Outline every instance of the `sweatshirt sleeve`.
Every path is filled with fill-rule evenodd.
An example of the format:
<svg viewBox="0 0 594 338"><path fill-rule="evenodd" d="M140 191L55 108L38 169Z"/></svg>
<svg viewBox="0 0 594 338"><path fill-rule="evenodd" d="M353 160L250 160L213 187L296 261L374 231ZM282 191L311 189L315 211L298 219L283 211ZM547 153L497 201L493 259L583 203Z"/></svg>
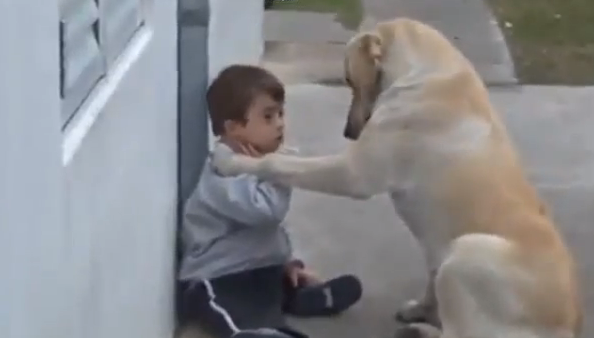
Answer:
<svg viewBox="0 0 594 338"><path fill-rule="evenodd" d="M225 216L247 226L277 225L282 222L288 212L291 198L291 188L278 185L271 182L263 181L252 175L240 175L232 177L225 177L218 175L207 163L209 173L201 178L208 181L202 183L203 190L202 194L206 203L213 209Z"/></svg>

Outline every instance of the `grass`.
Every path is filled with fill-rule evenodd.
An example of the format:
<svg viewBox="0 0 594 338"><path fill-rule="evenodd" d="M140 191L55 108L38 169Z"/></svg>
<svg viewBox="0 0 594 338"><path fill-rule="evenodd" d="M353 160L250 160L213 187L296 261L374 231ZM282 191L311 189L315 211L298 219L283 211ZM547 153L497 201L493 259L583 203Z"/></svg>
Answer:
<svg viewBox="0 0 594 338"><path fill-rule="evenodd" d="M278 10L309 11L316 12L337 13L337 21L341 23L346 29L356 29L359 25L363 16L363 10L361 0L276 0L271 9Z"/></svg>
<svg viewBox="0 0 594 338"><path fill-rule="evenodd" d="M518 76L522 83L545 84L594 85L594 0L488 0L489 3L503 30L515 63Z"/></svg>

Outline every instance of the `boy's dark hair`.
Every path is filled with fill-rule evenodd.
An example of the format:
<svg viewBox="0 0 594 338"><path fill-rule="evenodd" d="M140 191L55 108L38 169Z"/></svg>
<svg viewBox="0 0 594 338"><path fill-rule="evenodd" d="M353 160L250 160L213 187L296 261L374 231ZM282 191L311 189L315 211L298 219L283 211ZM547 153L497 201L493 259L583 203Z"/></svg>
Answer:
<svg viewBox="0 0 594 338"><path fill-rule="evenodd" d="M220 72L208 88L206 96L212 131L214 135L218 136L224 133L224 125L225 121L247 122L246 117L247 111L256 96L262 94L268 94L273 100L282 104L285 98L285 91L283 85L276 76L264 69L256 66L246 65L231 65Z"/></svg>

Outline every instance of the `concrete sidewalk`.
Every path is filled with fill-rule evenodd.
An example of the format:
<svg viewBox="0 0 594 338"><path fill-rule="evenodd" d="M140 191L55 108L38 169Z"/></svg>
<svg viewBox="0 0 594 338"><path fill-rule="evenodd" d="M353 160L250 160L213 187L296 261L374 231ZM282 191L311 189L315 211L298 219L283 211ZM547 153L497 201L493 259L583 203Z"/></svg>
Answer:
<svg viewBox="0 0 594 338"><path fill-rule="evenodd" d="M392 316L402 302L421 293L426 280L421 253L415 241L395 214L386 196L378 196L368 201L358 201L301 191L296 191L289 219L295 242L307 262L327 277L345 273L355 273L362 278L364 285L364 297L360 303L337 319L295 320L295 324L315 338L359 338L364 337L385 338L392 337L396 325ZM578 260L583 282L583 296L586 312L584 338L594 334L594 292L585 287L594 282L594 168L594 115L590 114L594 101L594 88L526 87L513 89L492 91L492 99L503 115L529 169L530 175L543 194ZM289 132L288 142L298 146L304 155L330 154L342 148L347 143L341 136L350 95L349 90L308 84L288 86L287 112Z"/></svg>
<svg viewBox="0 0 594 338"><path fill-rule="evenodd" d="M335 20L337 14L333 13L325 13L279 10L266 10L264 16L264 24L263 28L266 41L278 41L300 43L318 43L322 42L339 43L344 43L348 41L353 34L352 30L346 28L341 24Z"/></svg>
<svg viewBox="0 0 594 338"><path fill-rule="evenodd" d="M491 85L507 85L517 83L512 60L502 34L496 22L484 0L362 0L365 14L377 20L385 20L397 16L404 16L420 20L433 26L439 30L455 44L469 59L474 65L484 81Z"/></svg>
<svg viewBox="0 0 594 338"><path fill-rule="evenodd" d="M437 28L465 54L477 69L478 73L488 85L512 85L517 83L512 60L500 30L484 0L362 0L365 14L362 26L369 28L380 20L387 20L397 17L409 17L421 20ZM346 29L340 23L336 22L334 14L284 11L273 11L265 11L264 36L268 43L264 57L265 65L289 83L311 82L334 83L343 81L343 63L344 45L356 32Z"/></svg>

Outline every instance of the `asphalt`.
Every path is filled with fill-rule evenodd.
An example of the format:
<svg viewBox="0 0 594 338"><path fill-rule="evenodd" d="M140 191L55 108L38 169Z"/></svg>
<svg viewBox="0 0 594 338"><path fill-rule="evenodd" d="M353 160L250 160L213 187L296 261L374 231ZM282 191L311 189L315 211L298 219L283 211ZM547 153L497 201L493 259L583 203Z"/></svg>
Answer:
<svg viewBox="0 0 594 338"><path fill-rule="evenodd" d="M364 295L361 302L337 318L293 321L296 326L315 337L333 338L392 337L396 326L393 315L401 303L420 294L426 281L421 253L414 239L396 215L386 196L377 196L367 201L357 201L296 190L288 222L297 248L307 263L327 278L350 272L361 277L364 285ZM553 212L553 216L576 256L583 285L583 298L586 314L584 338L594 335L594 293L586 287L594 282L594 264L592 243L594 236L594 136L591 130L594 120L591 109L594 104L594 88L535 87L530 86L492 90L492 100L499 109L523 157L531 179L537 187ZM307 84L288 86L287 114L288 118L288 142L298 147L303 155L332 154L347 144L341 135L350 95L346 88Z"/></svg>

